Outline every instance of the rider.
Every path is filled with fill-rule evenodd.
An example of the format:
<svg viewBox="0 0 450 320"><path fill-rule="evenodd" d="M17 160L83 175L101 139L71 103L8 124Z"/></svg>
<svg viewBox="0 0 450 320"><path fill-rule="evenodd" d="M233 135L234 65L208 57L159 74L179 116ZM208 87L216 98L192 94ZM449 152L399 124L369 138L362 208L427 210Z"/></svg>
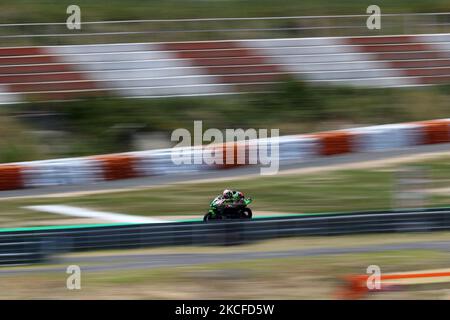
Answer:
<svg viewBox="0 0 450 320"><path fill-rule="evenodd" d="M245 195L241 192L236 190L225 189L222 193L222 194L217 196L211 203L214 208L217 209L213 211L213 214L216 214L219 210L219 212L223 211L226 207L235 205L236 204L240 204L243 200Z"/></svg>
<svg viewBox="0 0 450 320"><path fill-rule="evenodd" d="M234 202L234 204L238 204L242 203L242 202L244 198L244 194L241 192L236 190L234 191L233 192L232 198Z"/></svg>

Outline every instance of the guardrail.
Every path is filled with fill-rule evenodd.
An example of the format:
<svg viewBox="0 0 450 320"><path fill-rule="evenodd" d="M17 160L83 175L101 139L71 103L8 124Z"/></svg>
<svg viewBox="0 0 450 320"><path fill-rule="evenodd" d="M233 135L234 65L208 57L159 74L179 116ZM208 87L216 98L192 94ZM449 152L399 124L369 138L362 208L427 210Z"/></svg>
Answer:
<svg viewBox="0 0 450 320"><path fill-rule="evenodd" d="M254 241L274 238L298 236L324 236L363 233L409 232L450 230L450 208L433 208L410 210L358 212L334 214L322 214L275 218L264 218L247 221L227 221L211 223L193 222L150 224L122 225L99 227L92 226L83 228L55 227L46 230L41 228L11 232L0 232L0 264L15 264L35 262L41 261L56 253L91 250L114 249L125 249L177 245L234 245Z"/></svg>
<svg viewBox="0 0 450 320"><path fill-rule="evenodd" d="M3 46L26 44L63 44L86 43L101 43L143 41L162 41L228 39L253 39L263 37L306 37L395 34L430 33L450 32L450 12L441 12L439 13L402 13L396 14L382 13L382 20L381 30L369 30L365 23L370 14L350 15L261 17L241 18L237 17L223 18L181 19L153 19L110 21L81 21L81 30L68 30L65 21L44 23L14 23L0 24L0 37Z"/></svg>

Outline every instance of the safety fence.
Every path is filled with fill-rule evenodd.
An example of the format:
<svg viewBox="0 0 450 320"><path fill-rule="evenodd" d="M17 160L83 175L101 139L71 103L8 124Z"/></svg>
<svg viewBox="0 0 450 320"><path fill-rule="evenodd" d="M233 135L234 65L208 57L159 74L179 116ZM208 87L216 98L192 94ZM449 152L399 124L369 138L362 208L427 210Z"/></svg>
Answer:
<svg viewBox="0 0 450 320"><path fill-rule="evenodd" d="M0 264L17 264L44 261L55 254L78 251L110 249L124 249L163 246L178 245L233 245L266 239L297 236L320 236L363 233L437 231L450 229L450 210L446 208L434 208L411 210L358 212L350 213L309 215L288 217L266 218L243 221L224 221L208 223L198 222L116 225L97 227L93 226L85 227L74 227L66 226L47 228L27 228L17 231L0 232Z"/></svg>
<svg viewBox="0 0 450 320"><path fill-rule="evenodd" d="M65 20L47 23L6 23L0 24L0 38L3 46L19 45L42 44L48 45L71 44L161 41L173 41L225 39L249 39L273 37L280 38L314 37L405 34L426 33L442 33L450 31L450 12L426 13L399 13L391 14L382 12L380 29L371 30L367 26L368 14L338 15L259 17L240 17L185 19L150 19L111 21L80 21L81 29L69 29Z"/></svg>
<svg viewBox="0 0 450 320"><path fill-rule="evenodd" d="M146 98L189 96L204 96L274 91L274 84L290 79L301 79L317 85L343 85L359 87L404 87L433 85L450 83L450 34L435 34L359 37L298 38L176 42L107 44L0 48L0 104L36 101L68 100L102 96Z"/></svg>
<svg viewBox="0 0 450 320"><path fill-rule="evenodd" d="M85 185L98 182L151 176L188 174L210 170L220 170L251 165L268 166L267 159L278 159L280 164L300 163L329 156L358 153L373 153L381 151L397 150L415 146L450 142L450 119L439 119L430 121L372 126L310 134L274 137L263 139L238 141L233 143L218 144L180 148L165 149L95 156L15 163L0 165L0 190L9 190L38 187L68 185ZM176 163L175 159L179 160L181 155L184 163Z"/></svg>

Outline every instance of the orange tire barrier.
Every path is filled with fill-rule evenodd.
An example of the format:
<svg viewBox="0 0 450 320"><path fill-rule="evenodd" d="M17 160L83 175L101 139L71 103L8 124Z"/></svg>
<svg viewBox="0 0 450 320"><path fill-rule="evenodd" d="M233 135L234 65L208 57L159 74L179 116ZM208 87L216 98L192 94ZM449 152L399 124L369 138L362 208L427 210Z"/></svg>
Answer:
<svg viewBox="0 0 450 320"><path fill-rule="evenodd" d="M353 134L346 132L326 132L324 133L320 133L313 136L319 139L319 153L322 155L332 155L339 154L348 153L353 151Z"/></svg>
<svg viewBox="0 0 450 320"><path fill-rule="evenodd" d="M433 121L421 122L423 135L422 144L430 144L443 143L450 142L450 122L443 120L441 121Z"/></svg>
<svg viewBox="0 0 450 320"><path fill-rule="evenodd" d="M8 190L19 189L24 187L22 173L22 167L14 165L1 165L0 168L0 190Z"/></svg>
<svg viewBox="0 0 450 320"><path fill-rule="evenodd" d="M221 146L216 147L218 148L222 148L222 164L217 164L216 167L222 169L226 169L233 168L245 165L249 163L248 154L248 149L246 143L225 143Z"/></svg>
<svg viewBox="0 0 450 320"><path fill-rule="evenodd" d="M105 180L114 180L131 178L139 176L138 175L135 169L135 157L128 155L107 155L103 156L99 156L92 158L102 163L103 172L103 176Z"/></svg>
<svg viewBox="0 0 450 320"><path fill-rule="evenodd" d="M367 282L369 275L355 275L346 277L345 280L347 284L346 288L338 294L340 298L349 299L358 299L368 294L366 293L386 290L395 286L406 285L411 285L423 283L443 283L450 282L450 269L443 269L441 270L432 270L398 273L385 274L380 276L380 289L369 289L367 286Z"/></svg>

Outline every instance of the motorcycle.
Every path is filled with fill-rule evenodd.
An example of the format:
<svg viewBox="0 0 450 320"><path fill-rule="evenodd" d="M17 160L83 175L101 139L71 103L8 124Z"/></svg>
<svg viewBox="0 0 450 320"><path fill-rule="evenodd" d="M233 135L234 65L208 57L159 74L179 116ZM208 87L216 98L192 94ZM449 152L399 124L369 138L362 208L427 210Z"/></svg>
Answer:
<svg viewBox="0 0 450 320"><path fill-rule="evenodd" d="M244 198L240 204L227 205L224 208L218 209L213 200L210 204L210 209L204 216L203 221L206 222L213 220L239 219L252 219L252 210L247 207L253 200L250 198Z"/></svg>

